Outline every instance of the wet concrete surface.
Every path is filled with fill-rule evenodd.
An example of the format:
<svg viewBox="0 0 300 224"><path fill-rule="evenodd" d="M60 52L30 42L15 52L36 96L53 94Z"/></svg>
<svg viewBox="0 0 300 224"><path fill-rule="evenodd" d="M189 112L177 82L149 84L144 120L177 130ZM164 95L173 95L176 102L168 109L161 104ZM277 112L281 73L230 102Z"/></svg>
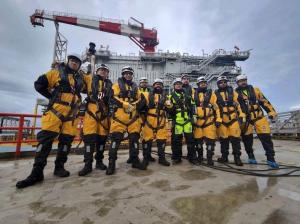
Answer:
<svg viewBox="0 0 300 224"><path fill-rule="evenodd" d="M56 178L52 173L54 166L54 157L50 157L45 172L45 181L32 187L20 190L15 188L15 183L29 174L33 161L32 159L24 159L16 161L0 161L0 223L50 224L54 223L91 224L95 223L168 224L191 223L227 223L231 224L252 223L276 224L281 223L299 223L300 217L300 177L286 178L258 177L222 172L204 166L196 167L191 165L186 161L179 165L167 167L161 166L152 162L146 171L134 170L126 162L128 153L120 151L116 175L106 176L104 171L96 170L86 177L78 177L77 173L82 167L82 156L76 155L71 155L65 167L71 171L71 176L67 178ZM274 143L278 161L284 164L300 165L300 142L282 141L276 140ZM255 153L259 161L265 161L264 153L259 143L255 141ZM217 146L215 160L219 154L219 146ZM246 156L244 152L242 158L246 161ZM261 166L251 166L256 169ZM250 168L249 164L243 168ZM232 155L229 160L233 160Z"/></svg>

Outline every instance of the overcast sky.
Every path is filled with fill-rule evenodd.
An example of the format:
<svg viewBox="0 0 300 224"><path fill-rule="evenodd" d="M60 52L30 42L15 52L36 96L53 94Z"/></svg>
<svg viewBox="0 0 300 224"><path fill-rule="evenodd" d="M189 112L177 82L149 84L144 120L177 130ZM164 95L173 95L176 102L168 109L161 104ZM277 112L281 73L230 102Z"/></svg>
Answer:
<svg viewBox="0 0 300 224"><path fill-rule="evenodd" d="M158 31L159 44L157 49L167 50L196 55L202 55L202 48L207 53L220 48L231 51L236 44L242 50L253 49L248 60L238 64L249 77L249 82L259 87L274 105L278 111L286 111L292 109L300 108L300 71L300 18L299 13L300 1L294 0L272 0L268 1L262 0L243 1L237 0L215 0L211 1L203 0L178 1L174 0L165 1L161 0L132 0L109 0L105 1L91 0L82 1L78 0L1 0L0 7L0 112L20 112L32 113L38 96L33 87L33 82L40 75L48 71L52 61L55 29L53 22L45 21L44 27L32 27L28 17L37 9L77 13L82 15L101 16L109 18L128 20L131 16L143 22L147 28L155 27ZM87 47L89 42L95 42L97 46L104 45L110 45L110 50L123 54L133 53L138 54L139 48L126 37L91 30L68 25L60 25L60 31L68 40L68 51L81 53Z"/></svg>

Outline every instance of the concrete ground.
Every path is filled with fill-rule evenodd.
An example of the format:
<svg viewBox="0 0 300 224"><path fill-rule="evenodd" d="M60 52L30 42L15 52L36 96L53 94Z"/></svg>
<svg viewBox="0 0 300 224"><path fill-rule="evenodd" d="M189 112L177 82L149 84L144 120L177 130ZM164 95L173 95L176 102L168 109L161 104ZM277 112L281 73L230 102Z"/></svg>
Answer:
<svg viewBox="0 0 300 224"><path fill-rule="evenodd" d="M300 177L284 177L276 178L248 176L218 171L204 166L196 167L191 165L186 161L179 165L168 167L164 167L154 163L149 166L147 171L134 170L126 163L127 151L120 151L119 156L116 175L106 176L103 171L95 170L87 177L78 177L77 172L83 165L81 155L71 155L66 167L71 171L71 176L67 178L58 178L52 175L54 157L50 157L45 172L45 181L35 186L19 190L15 188L16 181L26 177L30 172L33 159L23 159L15 161L0 161L0 223L26 224L79 223L85 224L100 223L144 224L215 223L228 223L232 224L253 223L275 224L280 223L293 223L298 224L300 219ZM300 166L300 142L284 141L274 140L277 160L282 163ZM265 161L261 145L255 140L255 152L259 161ZM252 168L267 168L259 166L252 165ZM219 144L217 144L216 154L219 154ZM242 160L246 160L245 153Z"/></svg>

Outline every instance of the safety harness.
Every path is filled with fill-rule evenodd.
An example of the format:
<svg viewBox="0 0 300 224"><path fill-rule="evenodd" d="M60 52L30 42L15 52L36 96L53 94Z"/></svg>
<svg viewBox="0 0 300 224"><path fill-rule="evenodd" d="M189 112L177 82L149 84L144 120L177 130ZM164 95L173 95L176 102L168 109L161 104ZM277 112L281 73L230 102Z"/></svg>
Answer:
<svg viewBox="0 0 300 224"><path fill-rule="evenodd" d="M122 78L118 78L118 84L120 91L120 92L118 96L120 98L124 101L126 101L127 98L128 100L128 102L133 103L137 101L138 100L137 98L138 88L136 84L133 81L131 85L128 85L128 89L127 90L126 85L123 79ZM115 116L115 111L116 113L117 108L122 108L122 103L115 99L114 102L116 105L117 106L113 112L112 117L112 119L126 126L129 126L135 122L139 117L140 116L136 113L134 117L132 117L132 112L130 112L130 118L131 120L127 123L124 122L119 119Z"/></svg>
<svg viewBox="0 0 300 224"><path fill-rule="evenodd" d="M181 117L185 120L184 122L183 124L178 123L176 120L177 119L174 119L175 125L177 125L183 127L190 122L191 122L191 118L185 119L185 115L184 117L185 112L188 112L187 103L187 98L185 94L183 93L180 94L180 98L176 93L177 92L173 92L171 96L175 101L175 103L176 115L178 111L179 112L181 113Z"/></svg>
<svg viewBox="0 0 300 224"><path fill-rule="evenodd" d="M261 102L258 100L257 99L255 92L255 91L252 85L249 85L245 88L241 88L239 87L235 90L238 92L239 96L239 100L241 103L242 108L243 110L247 115L247 121L252 124L253 124L264 117L263 114L263 112L260 106ZM254 120L251 120L251 115L253 115ZM246 95L244 91L247 91L247 95ZM244 96L247 96L247 98L244 98ZM258 115L261 114L260 116Z"/></svg>
<svg viewBox="0 0 300 224"><path fill-rule="evenodd" d="M225 114L228 116L230 121L228 122L226 122L222 121L223 124L228 127L229 126L233 124L234 122L238 121L237 118L232 119L232 114L235 113L236 115L236 106L233 99L234 93L234 91L232 87L228 86L224 91L219 89L215 90L215 93L217 97L217 104L219 105L221 117ZM224 100L220 92L224 92L224 98L225 98ZM230 107L233 107L234 109L233 111L229 111ZM227 107L227 111L226 112L222 109L225 107Z"/></svg>
<svg viewBox="0 0 300 224"><path fill-rule="evenodd" d="M97 75L94 75L92 79L91 91L92 92L88 93L87 102L86 112L100 124L105 130L109 130L109 126L105 126L103 122L108 116L108 111L105 110L106 106L107 107L108 101L110 97L110 92L112 84L110 80L108 79L104 81L103 81L101 77ZM97 111L94 113L88 109L88 104L96 104L97 106ZM100 112L101 116L99 117L98 115ZM107 102L105 102L105 98L106 100Z"/></svg>
<svg viewBox="0 0 300 224"><path fill-rule="evenodd" d="M77 113L79 109L81 102L81 97L80 93L84 85L83 78L79 73L74 74L73 76L74 82L74 86L71 85L66 70L65 65L61 64L59 67L58 72L59 70L60 79L59 83L54 89L52 93L52 97L50 98L47 111L51 111L54 114L63 122L70 121L74 121L77 116ZM65 116L58 111L53 108L54 103L60 104L65 106L69 106L71 108L67 115ZM72 98L71 102L62 101L61 99L62 93L69 93L73 94L73 98ZM78 98L77 102L76 100L76 95Z"/></svg>
<svg viewBox="0 0 300 224"><path fill-rule="evenodd" d="M148 109L156 109L156 113L154 114L147 112L146 114L145 125L146 125L151 129L152 129L154 133L157 133L159 130L164 128L166 123L166 112L162 109L164 109L164 104L166 100L166 96L165 93L159 94L158 95L158 100L159 101L155 102L155 93L152 91L151 90L148 96L149 103L148 105ZM156 127L154 127L148 122L147 117L149 116L158 118L156 120Z"/></svg>
<svg viewBox="0 0 300 224"><path fill-rule="evenodd" d="M214 112L213 105L209 103L212 95L212 91L213 90L209 89L204 92L203 91L204 97L202 103L199 98L199 93L203 92L201 91L198 89L197 89L194 94L194 98L196 107L202 107L203 111L204 111L204 115L200 117L201 116L197 116L197 120L201 120L205 119L204 123L201 125L199 125L196 123L193 125L198 128L203 128L207 127L211 125L215 122L215 119L214 119L210 122L207 123L208 119L209 118L213 116L214 116ZM213 113L206 114L206 108L209 108Z"/></svg>

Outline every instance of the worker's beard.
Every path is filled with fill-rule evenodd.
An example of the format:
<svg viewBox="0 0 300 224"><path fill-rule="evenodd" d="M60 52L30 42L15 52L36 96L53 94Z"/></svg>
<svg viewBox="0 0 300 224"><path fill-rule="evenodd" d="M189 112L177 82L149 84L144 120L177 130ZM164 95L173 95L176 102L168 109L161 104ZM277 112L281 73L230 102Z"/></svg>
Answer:
<svg viewBox="0 0 300 224"><path fill-rule="evenodd" d="M128 80L124 77L122 77L124 81L127 85L132 85L133 81L132 80Z"/></svg>
<svg viewBox="0 0 300 224"><path fill-rule="evenodd" d="M161 94L163 91L163 89L159 87L155 87L157 88L154 88L154 93Z"/></svg>
<svg viewBox="0 0 300 224"><path fill-rule="evenodd" d="M198 91L201 92L206 92L207 91L207 87L204 88L198 87Z"/></svg>

